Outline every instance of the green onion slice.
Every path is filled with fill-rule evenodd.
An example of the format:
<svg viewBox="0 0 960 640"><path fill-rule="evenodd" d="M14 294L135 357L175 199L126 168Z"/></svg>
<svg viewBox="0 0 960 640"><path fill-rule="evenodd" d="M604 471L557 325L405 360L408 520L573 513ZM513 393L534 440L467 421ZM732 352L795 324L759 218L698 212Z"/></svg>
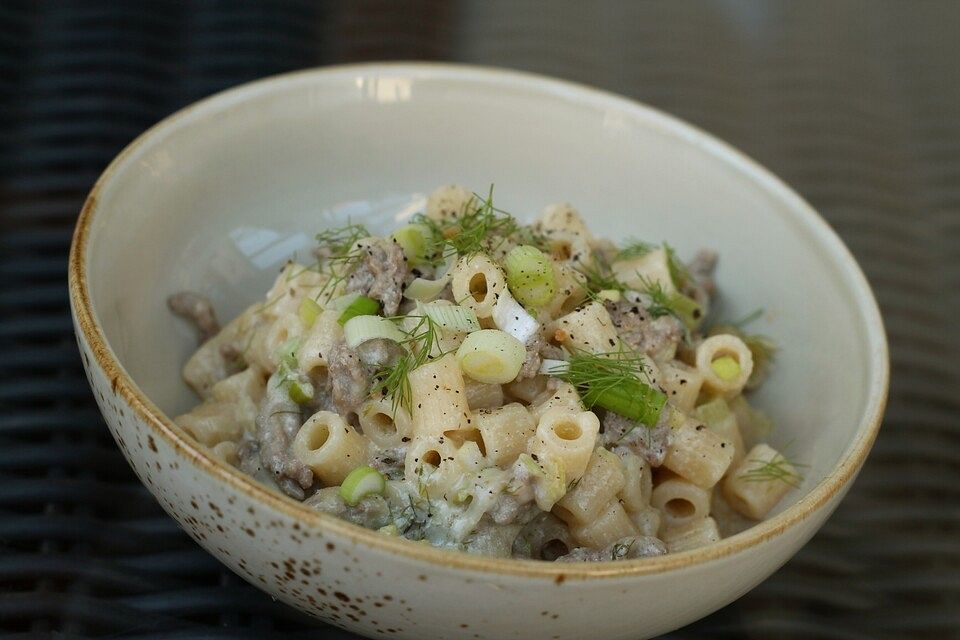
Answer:
<svg viewBox="0 0 960 640"><path fill-rule="evenodd" d="M398 343L402 342L408 337L394 322L376 315L361 315L354 317L347 321L344 327L345 343L352 349L369 340L381 338L392 340Z"/></svg>
<svg viewBox="0 0 960 640"><path fill-rule="evenodd" d="M344 325L351 319L358 316L376 315L380 309L380 302L366 296L360 295L345 308L337 320L340 325Z"/></svg>
<svg viewBox="0 0 960 640"><path fill-rule="evenodd" d="M372 467L366 465L357 468L350 472L344 480L339 489L340 495L348 505L355 506L366 496L376 494L382 494L386 488L385 477Z"/></svg>
<svg viewBox="0 0 960 640"><path fill-rule="evenodd" d="M552 262L545 254L535 247L528 245L521 245L512 249L506 256L503 261L507 284L517 301L528 307L541 307L550 302L556 291L556 282Z"/></svg>

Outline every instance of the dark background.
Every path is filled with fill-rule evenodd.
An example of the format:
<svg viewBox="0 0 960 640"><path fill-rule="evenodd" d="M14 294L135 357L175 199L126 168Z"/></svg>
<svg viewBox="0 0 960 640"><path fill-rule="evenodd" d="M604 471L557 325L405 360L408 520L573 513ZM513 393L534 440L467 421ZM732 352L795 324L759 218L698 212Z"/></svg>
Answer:
<svg viewBox="0 0 960 640"><path fill-rule="evenodd" d="M454 60L520 68L564 77L618 91L680 116L733 143L780 175L821 211L852 249L869 277L882 306L892 347L893 381L886 421L869 462L844 503L815 539L778 573L738 602L669 638L960 638L960 341L956 335L960 298L960 2L735 2L411 2L364 0L357 2L173 3L97 2L0 2L0 631L32 637L353 637L300 616L234 577L187 538L135 480L102 424L82 373L69 320L65 275L71 229L86 192L109 160L138 133L172 111L220 89L276 72L337 62L396 59Z"/></svg>

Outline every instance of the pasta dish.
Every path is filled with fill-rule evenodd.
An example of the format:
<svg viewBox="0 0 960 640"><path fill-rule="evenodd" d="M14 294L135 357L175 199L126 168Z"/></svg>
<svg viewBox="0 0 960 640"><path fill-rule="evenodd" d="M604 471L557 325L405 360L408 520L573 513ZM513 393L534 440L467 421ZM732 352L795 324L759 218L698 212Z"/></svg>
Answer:
<svg viewBox="0 0 960 640"><path fill-rule="evenodd" d="M422 214L383 238L354 223L320 233L310 261L288 262L265 297L221 328L209 300L192 292L175 293L168 302L174 313L194 321L203 342L184 366L183 377L203 401L175 422L216 456L296 501L387 535L478 554L552 561L620 560L688 550L720 540L765 517L802 479L795 464L765 442L771 422L743 396L764 381L776 350L770 339L745 332L746 322L708 324L717 254L702 250L685 264L670 245L631 240L619 244L593 236L576 210L568 205L549 205L535 223L524 226L485 197L454 185L433 191Z"/></svg>

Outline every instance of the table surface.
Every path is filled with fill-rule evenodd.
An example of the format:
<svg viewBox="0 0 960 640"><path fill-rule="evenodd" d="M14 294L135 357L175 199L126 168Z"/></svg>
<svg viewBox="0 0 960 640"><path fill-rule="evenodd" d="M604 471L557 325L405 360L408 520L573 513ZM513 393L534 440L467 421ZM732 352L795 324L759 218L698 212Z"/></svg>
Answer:
<svg viewBox="0 0 960 640"><path fill-rule="evenodd" d="M237 579L187 538L134 479L100 419L80 367L69 317L64 273L71 229L86 192L103 167L127 142L166 114L200 97L244 81L296 68L349 61L399 59L453 60L514 67L577 80L628 95L683 118L733 143L781 176L823 213L858 258L880 299L892 348L893 380L887 417L872 455L848 497L820 533L778 573L737 602L668 638L960 638L960 338L960 2L584 2L418 1L399 6L386 0L350 2L171 3L11 1L0 4L0 404L0 632L33 637L354 638L301 616Z"/></svg>

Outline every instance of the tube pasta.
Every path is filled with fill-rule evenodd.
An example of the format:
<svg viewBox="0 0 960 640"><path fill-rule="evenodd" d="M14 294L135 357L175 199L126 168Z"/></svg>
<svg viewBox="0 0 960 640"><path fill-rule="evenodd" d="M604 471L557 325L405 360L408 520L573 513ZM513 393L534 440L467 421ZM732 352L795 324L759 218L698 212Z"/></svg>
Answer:
<svg viewBox="0 0 960 640"><path fill-rule="evenodd" d="M601 548L625 537L637 534L637 529L618 500L612 500L601 508L597 517L589 522L570 526L570 532L573 538L581 545L596 548Z"/></svg>
<svg viewBox="0 0 960 640"><path fill-rule="evenodd" d="M325 310L318 315L311 328L303 335L301 346L297 353L297 357L300 369L309 375L314 374L325 374L330 353L335 345L343 341L343 329L338 321L341 311L337 310Z"/></svg>
<svg viewBox="0 0 960 640"><path fill-rule="evenodd" d="M346 423L338 414L327 411L320 411L308 418L298 431L291 447L293 454L310 469L325 485L340 484L350 471L364 463L366 459L367 440Z"/></svg>
<svg viewBox="0 0 960 640"><path fill-rule="evenodd" d="M703 377L705 390L726 397L733 397L742 391L753 370L753 361L751 352L744 342L738 337L728 334L718 334L703 341L696 349L696 368ZM738 369L737 374L727 380L722 377L714 370L713 363L723 356L729 356L737 363Z"/></svg>
<svg viewBox="0 0 960 640"><path fill-rule="evenodd" d="M471 429L471 413L468 405L463 377L453 354L449 354L443 357L425 364L411 372L408 376L411 393L413 435L418 438L427 437L436 437L463 429Z"/></svg>
<svg viewBox="0 0 960 640"><path fill-rule="evenodd" d="M477 199L473 192L459 185L447 185L435 189L429 196L426 204L425 213L428 218L439 221L445 221L459 218L475 209L477 205Z"/></svg>
<svg viewBox="0 0 960 640"><path fill-rule="evenodd" d="M720 540L720 535L715 521L711 516L682 526L667 528L661 532L661 536L670 554L702 547Z"/></svg>
<svg viewBox="0 0 960 640"><path fill-rule="evenodd" d="M633 512L642 510L649 506L652 489L652 473L649 463L642 458L632 453L627 452L622 455L624 478L624 484L619 493L619 498L627 510Z"/></svg>
<svg viewBox="0 0 960 640"><path fill-rule="evenodd" d="M619 458L613 453L601 447L595 449L579 482L556 503L552 512L562 520L572 525L582 525L593 521L610 501L614 499L624 486L625 480L624 468Z"/></svg>
<svg viewBox="0 0 960 640"><path fill-rule="evenodd" d="M734 446L697 421L686 421L674 431L673 438L663 462L663 466L703 488L713 487L726 472L732 461L735 454Z"/></svg>
<svg viewBox="0 0 960 640"><path fill-rule="evenodd" d="M603 353L616 351L620 342L615 328L608 312L603 305L597 302L592 302L580 308L549 323L546 328L548 336L561 345L574 350L587 351L593 353Z"/></svg>
<svg viewBox="0 0 960 640"><path fill-rule="evenodd" d="M765 444L758 444L748 452L740 465L731 472L723 485L723 495L734 509L740 513L754 519L763 519L773 508L794 486L798 482L800 477L795 468L776 450Z"/></svg>
<svg viewBox="0 0 960 640"><path fill-rule="evenodd" d="M488 257L482 254L476 254L461 259L454 268L452 278L452 290L455 301L467 308L473 309L480 319L490 318L493 314L494 307L501 292L507 291L506 281L502 269Z"/></svg>
<svg viewBox="0 0 960 640"><path fill-rule="evenodd" d="M498 408L478 411L474 415L474 420L483 443L487 458L495 465L504 467L513 463L526 448L528 440L536 432L537 423L533 415L523 406L518 403L511 403Z"/></svg>
<svg viewBox="0 0 960 640"><path fill-rule="evenodd" d="M539 420L536 431L530 442L530 452L553 457L562 462L566 475L567 483L576 480L583 475L593 451L599 430L599 420L594 413L587 411L572 413L561 407L545 412Z"/></svg>
<svg viewBox="0 0 960 640"><path fill-rule="evenodd" d="M503 387L498 384L490 384L478 382L468 377L464 377L465 391L468 406L471 410L488 409L493 409L498 408L504 405L504 396Z"/></svg>
<svg viewBox="0 0 960 640"><path fill-rule="evenodd" d="M358 419L364 436L368 437L375 445L384 449L401 446L404 438L410 438L412 430L412 420L404 407L395 405L389 398L383 397L370 399L362 405L358 414Z"/></svg>
<svg viewBox="0 0 960 640"><path fill-rule="evenodd" d="M664 527L676 527L706 518L710 511L710 492L688 481L678 478L671 478L660 483L652 489L651 505L661 513Z"/></svg>
<svg viewBox="0 0 960 640"><path fill-rule="evenodd" d="M568 383L553 381L541 394L534 398L530 405L530 410L539 422L544 414L553 409L562 408L574 414L584 410L579 394L574 386Z"/></svg>
<svg viewBox="0 0 960 640"><path fill-rule="evenodd" d="M615 277L629 288L639 291L644 291L652 284L659 284L663 291L669 295L677 291L670 272L669 258L665 250L661 248L630 259L615 261L612 266Z"/></svg>
<svg viewBox="0 0 960 640"><path fill-rule="evenodd" d="M692 411L700 393L703 383L703 377L699 370L678 360L659 364L660 376L659 383L667 395L669 402L682 411L687 412Z"/></svg>
<svg viewBox="0 0 960 640"><path fill-rule="evenodd" d="M660 511L652 507L648 507L638 511L628 511L628 515L634 525L638 530L640 535L656 537L659 533L662 522Z"/></svg>

